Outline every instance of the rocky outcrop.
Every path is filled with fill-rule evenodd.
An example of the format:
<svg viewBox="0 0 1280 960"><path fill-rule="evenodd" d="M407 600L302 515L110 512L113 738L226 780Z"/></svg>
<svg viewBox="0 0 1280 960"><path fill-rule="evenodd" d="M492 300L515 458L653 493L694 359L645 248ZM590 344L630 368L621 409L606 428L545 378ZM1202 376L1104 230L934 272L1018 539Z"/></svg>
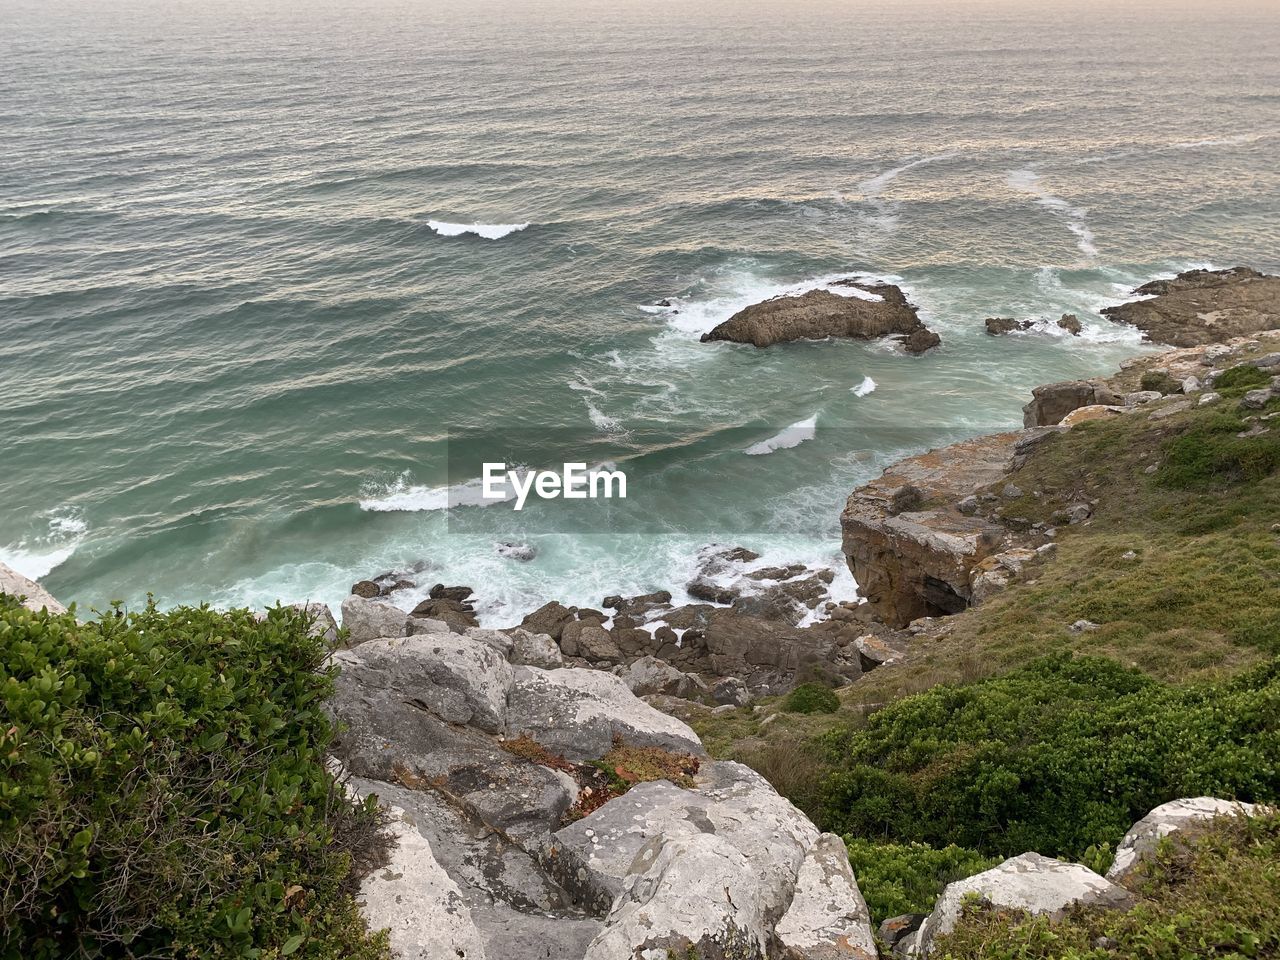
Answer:
<svg viewBox="0 0 1280 960"><path fill-rule="evenodd" d="M542 669L510 663L531 635L468 629L459 634L440 623L415 635L371 638L332 655L340 670L330 708L341 725L333 750L360 796L375 795L392 810L398 845L389 864L368 876L361 895L372 926L389 926L393 947L406 957L621 960L673 952L779 960L787 958L865 957L871 934L863 900L837 837L821 837L813 824L754 771L733 762L707 762L699 739L686 725L639 700L619 677L589 668ZM592 791L610 786L592 764L621 751L638 751L642 765L663 757L679 760L680 777L638 783L620 796L591 804Z"/></svg>
<svg viewBox="0 0 1280 960"><path fill-rule="evenodd" d="M841 516L843 549L860 591L877 617L888 625L901 628L916 618L958 613L973 602L973 572L984 559L1000 552L1007 545L1008 531L1003 525L969 511L966 499L1003 479L1046 434L1043 430L981 437L906 459L887 469L879 478L853 492Z"/></svg>
<svg viewBox="0 0 1280 960"><path fill-rule="evenodd" d="M1068 414L1080 408L1096 405L1113 405L1122 403L1122 397L1114 392L1103 380L1072 380L1037 386L1032 392L1033 399L1023 407L1024 427L1050 426L1060 423Z"/></svg>
<svg viewBox="0 0 1280 960"><path fill-rule="evenodd" d="M24 576L5 564L0 563L0 593L23 598L23 606L34 611L44 609L53 614L67 613L67 608L60 603L37 582Z"/></svg>
<svg viewBox="0 0 1280 960"><path fill-rule="evenodd" d="M1211 797L1181 798L1156 807L1145 817L1133 825L1118 845L1113 863L1106 875L1108 880L1118 882L1133 872L1142 861L1155 851L1162 838L1221 816L1254 816L1260 814L1265 808L1251 804L1224 800Z"/></svg>
<svg viewBox="0 0 1280 960"><path fill-rule="evenodd" d="M1280 277L1265 275L1246 267L1218 271L1194 270L1183 273L1172 279L1155 281L1136 288L1133 294L1149 298L1103 309L1102 313L1111 320L1135 326L1144 331L1148 340L1184 347L1223 341L1280 327Z"/></svg>
<svg viewBox="0 0 1280 960"><path fill-rule="evenodd" d="M702 342L727 341L752 344L758 348L800 340L819 340L831 337L873 339L891 335L900 336L909 352L922 352L939 343L937 336L925 328L913 306L898 287L887 284L865 284L848 281L846 285L860 289L866 296L843 296L821 288L794 296L777 297L745 308L702 336Z"/></svg>
<svg viewBox="0 0 1280 960"><path fill-rule="evenodd" d="M927 958L938 938L953 931L960 917L963 904L970 895L977 895L982 902L998 909L1020 910L1032 914L1061 915L1068 907L1077 904L1117 907L1130 903L1131 897L1127 891L1079 864L1063 862L1033 853L1025 853L977 875L949 884L937 901L932 912L915 935L911 951Z"/></svg>
<svg viewBox="0 0 1280 960"><path fill-rule="evenodd" d="M984 326L987 334L993 336L1005 335L1012 332L1029 330L1033 325L1031 321L1019 321L1014 318L990 317L984 320Z"/></svg>

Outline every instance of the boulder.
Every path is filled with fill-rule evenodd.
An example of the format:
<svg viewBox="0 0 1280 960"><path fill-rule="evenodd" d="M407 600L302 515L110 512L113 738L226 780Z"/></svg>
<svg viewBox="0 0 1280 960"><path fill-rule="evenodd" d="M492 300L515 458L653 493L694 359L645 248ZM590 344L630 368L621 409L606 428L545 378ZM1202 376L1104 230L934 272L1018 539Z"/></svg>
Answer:
<svg viewBox="0 0 1280 960"><path fill-rule="evenodd" d="M854 647L860 660L863 671L869 671L879 666L900 660L906 653L905 644L899 643L892 643L881 637L871 634L865 634L855 638Z"/></svg>
<svg viewBox="0 0 1280 960"><path fill-rule="evenodd" d="M338 639L338 623L328 605L316 602L309 603L296 603L291 605L310 618L311 624L308 632L310 636L322 638L329 647L336 646Z"/></svg>
<svg viewBox="0 0 1280 960"><path fill-rule="evenodd" d="M388 863L366 876L361 885L358 900L371 930L388 929L391 949L400 960L439 960L446 957L462 960L485 960L484 941L458 886L437 861L427 840L401 807L389 807L394 844Z"/></svg>
<svg viewBox="0 0 1280 960"><path fill-rule="evenodd" d="M430 598L418 604L411 612L411 617L438 620L447 624L449 629L462 634L467 628L478 626L478 621L469 603L449 597Z"/></svg>
<svg viewBox="0 0 1280 960"><path fill-rule="evenodd" d="M1060 915L1066 908L1075 904L1100 904L1112 907L1123 906L1131 900L1127 891L1079 864L1062 862L1031 852L1009 859L994 868L948 885L936 902L934 908L919 930L917 949L920 955L927 957L936 939L953 931L960 916L963 903L968 895L975 894L984 902L998 909L1022 910L1032 914Z"/></svg>
<svg viewBox="0 0 1280 960"><path fill-rule="evenodd" d="M698 677L679 670L667 663L652 656L644 656L624 667L619 667L616 673L636 696L664 695L693 700L707 692L706 684Z"/></svg>
<svg viewBox="0 0 1280 960"><path fill-rule="evenodd" d="M1215 343L1280 327L1280 277L1265 275L1244 266L1218 271L1194 270L1183 273L1172 279L1151 282L1135 289L1133 294L1149 298L1102 309L1102 314L1111 320L1139 327L1149 340L1181 347Z"/></svg>
<svg viewBox="0 0 1280 960"><path fill-rule="evenodd" d="M513 643L513 648L510 658L512 664L539 667L545 669L554 669L564 666L564 658L560 649L552 638L544 634L535 634L521 628L515 628L509 632Z"/></svg>
<svg viewBox="0 0 1280 960"><path fill-rule="evenodd" d="M555 601L551 601L524 617L520 626L531 633L544 634L558 641L566 624L575 621L575 611Z"/></svg>
<svg viewBox="0 0 1280 960"><path fill-rule="evenodd" d="M795 893L786 913L776 926L775 931L783 960L875 960L877 953L868 910L851 868L847 850L841 838L833 834L823 834L807 852L797 877Z"/></svg>
<svg viewBox="0 0 1280 960"><path fill-rule="evenodd" d="M1082 323L1076 315L1072 314L1063 314L1057 322L1057 326L1066 331L1073 336L1079 336L1082 332Z"/></svg>
<svg viewBox="0 0 1280 960"><path fill-rule="evenodd" d="M348 633L348 643L352 646L379 639L405 636L408 628L409 614L388 601L362 598L354 594L344 599L341 606L342 624Z"/></svg>
<svg viewBox="0 0 1280 960"><path fill-rule="evenodd" d="M1196 824L1221 816L1256 816L1266 808L1256 805L1207 797L1178 799L1158 806L1130 828L1118 845L1113 863L1106 876L1109 881L1118 882L1128 875L1146 858L1154 852L1162 838Z"/></svg>
<svg viewBox="0 0 1280 960"><path fill-rule="evenodd" d="M941 337L934 331L921 327L904 337L899 338L906 352L916 356L941 345Z"/></svg>
<svg viewBox="0 0 1280 960"><path fill-rule="evenodd" d="M1121 397L1103 383L1089 380L1074 380L1047 384L1034 388L1032 392L1033 399L1023 407L1024 427L1049 426L1059 424L1066 415L1079 408L1096 405L1115 405L1121 403Z"/></svg>
<svg viewBox="0 0 1280 960"><path fill-rule="evenodd" d="M856 285L877 295L874 300L855 296L844 297L826 290L813 290L797 296L778 297L745 308L701 337L703 342L724 340L752 344L758 348L799 340L818 340L833 337L872 339L890 335L910 336L924 329L916 311L897 287L889 285L870 286Z"/></svg>
<svg viewBox="0 0 1280 960"><path fill-rule="evenodd" d="M737 707L745 706L751 702L751 696L749 690L744 681L737 677L724 677L714 683L711 689L711 698L716 704Z"/></svg>
<svg viewBox="0 0 1280 960"><path fill-rule="evenodd" d="M381 587L375 581L369 580L364 580L354 583L351 589L351 595L366 599L370 599L378 597L382 595Z"/></svg>
<svg viewBox="0 0 1280 960"><path fill-rule="evenodd" d="M0 593L23 598L23 606L34 611L46 610L52 614L66 613L67 609L34 580L29 579L3 563L0 563Z"/></svg>
<svg viewBox="0 0 1280 960"><path fill-rule="evenodd" d="M529 562L537 557L537 548L527 543L501 542L494 546L499 556L522 562Z"/></svg>
<svg viewBox="0 0 1280 960"><path fill-rule="evenodd" d="M513 668L496 649L480 641L449 633L365 641L357 650L337 651L332 660L342 669L358 672L364 683L399 691L421 709L425 709L447 723L468 725L490 733L503 731L507 698L513 682Z"/></svg>
<svg viewBox="0 0 1280 960"><path fill-rule="evenodd" d="M543 670L535 667L517 666L507 703L506 733L510 738L525 735L575 763L597 759L612 749L616 737L634 746L654 746L698 756L705 755L700 740L686 724L657 710L635 697L620 678L600 671L579 669Z"/></svg>
<svg viewBox="0 0 1280 960"><path fill-rule="evenodd" d="M722 604L731 604L740 597L741 593L739 588L731 584L725 584L719 583L706 576L700 576L686 583L686 590L691 598L709 603Z"/></svg>
<svg viewBox="0 0 1280 960"><path fill-rule="evenodd" d="M1026 331L1033 326L1032 321L1019 321L1013 318L1003 318L991 317L984 320L985 331L988 335L995 336L1003 335L1016 331Z"/></svg>
<svg viewBox="0 0 1280 960"><path fill-rule="evenodd" d="M668 591L662 590L647 594L630 597L615 595L603 598L602 604L605 608L615 610L620 616L642 616L657 608L666 606L670 604L672 596Z"/></svg>
<svg viewBox="0 0 1280 960"><path fill-rule="evenodd" d="M576 620L564 625L560 639L560 649L564 656L581 658L593 663L616 664L624 659L622 654L610 633L602 627L598 621L580 621Z"/></svg>

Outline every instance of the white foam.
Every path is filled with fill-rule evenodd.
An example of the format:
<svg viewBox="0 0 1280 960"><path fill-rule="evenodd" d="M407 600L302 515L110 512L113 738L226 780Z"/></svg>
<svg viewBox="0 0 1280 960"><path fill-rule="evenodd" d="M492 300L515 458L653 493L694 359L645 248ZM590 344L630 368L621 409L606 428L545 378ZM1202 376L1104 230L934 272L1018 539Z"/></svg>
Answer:
<svg viewBox="0 0 1280 960"><path fill-rule="evenodd" d="M616 432L622 429L618 420L603 413L589 400L584 400L590 419L593 424L599 431L606 432Z"/></svg>
<svg viewBox="0 0 1280 960"><path fill-rule="evenodd" d="M864 196L873 200L879 198L887 187L902 174L915 168L936 162L954 158L958 155L955 151L944 154L929 156L908 162L900 166L882 172L860 184L860 188Z"/></svg>
<svg viewBox="0 0 1280 960"><path fill-rule="evenodd" d="M595 395L602 395L603 392L590 383L581 374L577 374L567 382L567 386L573 391L589 393Z"/></svg>
<svg viewBox="0 0 1280 960"><path fill-rule="evenodd" d="M1067 201L1049 192L1041 183L1041 176L1033 169L1025 168L1008 172L1007 182L1011 188L1032 195L1037 203L1047 208L1056 216L1063 220L1068 229L1077 237L1077 246L1086 257L1092 258L1098 255L1094 235L1086 224L1087 208L1072 205Z"/></svg>
<svg viewBox="0 0 1280 960"><path fill-rule="evenodd" d="M754 456L766 455L781 449L788 449L793 448L808 440L813 439L816 434L816 423L818 414L816 413L808 419L794 423L772 437L752 445L744 450L745 454Z"/></svg>
<svg viewBox="0 0 1280 960"><path fill-rule="evenodd" d="M67 561L75 552L84 540L88 530L88 525L79 508L58 508L43 514L39 517L47 521L47 532L24 538L11 545L0 547L0 562L32 580L39 580Z"/></svg>
<svg viewBox="0 0 1280 960"><path fill-rule="evenodd" d="M429 220L427 226L440 235L446 237L454 237L470 233L485 239L494 240L500 239L512 233L525 230L530 226L529 222L518 224L484 224L478 223L466 224Z"/></svg>
<svg viewBox="0 0 1280 960"><path fill-rule="evenodd" d="M483 497L483 478L477 478L453 485L434 486L413 484L407 472L378 492L373 487L359 501L360 509L371 512L412 512L446 510L459 506L487 506L516 499L516 493L513 484L506 477L496 485L502 493L501 499ZM516 473L522 476L525 468L515 467Z"/></svg>
<svg viewBox="0 0 1280 960"><path fill-rule="evenodd" d="M860 384L850 389L855 396L862 397L866 396L875 391L878 385L874 379L866 375Z"/></svg>

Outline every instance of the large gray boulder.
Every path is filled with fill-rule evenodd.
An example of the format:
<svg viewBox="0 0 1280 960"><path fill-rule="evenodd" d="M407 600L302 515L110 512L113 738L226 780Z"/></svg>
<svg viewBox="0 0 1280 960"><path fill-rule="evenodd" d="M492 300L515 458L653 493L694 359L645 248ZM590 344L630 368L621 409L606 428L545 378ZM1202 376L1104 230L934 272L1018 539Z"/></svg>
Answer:
<svg viewBox="0 0 1280 960"><path fill-rule="evenodd" d="M620 895L643 850L659 839L712 834L736 848L752 867L752 885L761 889L758 895L774 921L786 910L805 852L817 842L819 833L812 823L755 771L731 761L704 762L697 776L694 789L682 789L665 780L639 784L586 817L555 832L554 843L599 902L609 903Z"/></svg>
<svg viewBox="0 0 1280 960"><path fill-rule="evenodd" d="M545 634L532 633L519 627L509 631L513 646L510 659L513 664L537 667L545 669L554 669L564 666L564 657L559 647L551 637Z"/></svg>
<svg viewBox="0 0 1280 960"><path fill-rule="evenodd" d="M690 699L707 693L707 684L699 677L679 670L664 661L650 655L646 655L615 671L631 691L638 696L666 695Z"/></svg>
<svg viewBox="0 0 1280 960"><path fill-rule="evenodd" d="M1132 872L1140 863L1154 852L1162 838L1196 824L1221 816L1254 816L1266 809L1256 805L1207 797L1195 797L1175 800L1157 807L1132 826L1118 845L1114 861L1106 876L1109 881L1118 882Z"/></svg>
<svg viewBox="0 0 1280 960"><path fill-rule="evenodd" d="M928 956L937 939L953 931L957 925L965 899L972 893L995 908L1027 911L1031 914L1059 915L1068 907L1078 903L1123 906L1131 900L1127 891L1079 864L1063 862L1030 852L1007 860L994 868L948 885L919 930L916 948L920 955Z"/></svg>
<svg viewBox="0 0 1280 960"><path fill-rule="evenodd" d="M507 703L507 736L526 735L575 763L599 758L611 750L616 737L634 746L654 746L699 756L705 755L699 738L686 724L657 710L635 697L620 678L608 673L587 669L546 670L522 665L514 668L513 681Z"/></svg>
<svg viewBox="0 0 1280 960"><path fill-rule="evenodd" d="M44 609L53 614L61 614L67 612L66 608L34 580L30 579L0 561L0 594L6 594L17 597L24 597L23 606L34 611Z"/></svg>
<svg viewBox="0 0 1280 960"><path fill-rule="evenodd" d="M782 960L875 960L877 953L868 910L853 873L843 839L833 834L823 834L807 853L800 869L791 905L775 929L776 937L782 949Z"/></svg>
<svg viewBox="0 0 1280 960"><path fill-rule="evenodd" d="M507 696L513 681L513 669L497 650L479 641L451 633L440 633L401 638L368 640L357 649L336 652L332 660L342 668L358 669L366 682L401 691L418 705L448 723L468 725L489 733L499 733L504 727Z"/></svg>
<svg viewBox="0 0 1280 960"><path fill-rule="evenodd" d="M342 625L348 632L348 643L352 646L378 639L405 636L408 631L409 614L388 601L350 595L344 599L341 607Z"/></svg>

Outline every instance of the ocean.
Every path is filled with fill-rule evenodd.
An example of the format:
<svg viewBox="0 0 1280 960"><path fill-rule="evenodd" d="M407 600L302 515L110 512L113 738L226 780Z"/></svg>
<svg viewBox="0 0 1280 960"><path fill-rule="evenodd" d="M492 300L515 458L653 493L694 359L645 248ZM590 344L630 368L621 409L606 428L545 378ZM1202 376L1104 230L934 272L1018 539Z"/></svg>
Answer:
<svg viewBox="0 0 1280 960"><path fill-rule="evenodd" d="M1280 268L1280 5L930 2L411 1L0 2L0 558L85 610L114 601L251 605L310 599L337 604L357 578L419 564L422 593L434 582L474 586L483 622L503 626L549 598L597 607L605 594L683 588L702 544L738 542L780 559L839 567L839 513L847 493L902 455L1019 424L1032 385L1107 372L1148 346L1097 312L1146 280L1195 266ZM944 345L915 359L885 343L819 342L767 348L700 342L698 336L748 303L855 275L899 283ZM628 476L628 499L444 507L474 488L478 458L547 469L568 461L617 464ZM988 315L1045 321L1027 334L986 336ZM534 546L532 562L500 555L504 541ZM1053 325L1068 311L1084 322L1078 339ZM845 570L835 592L854 592Z"/></svg>

